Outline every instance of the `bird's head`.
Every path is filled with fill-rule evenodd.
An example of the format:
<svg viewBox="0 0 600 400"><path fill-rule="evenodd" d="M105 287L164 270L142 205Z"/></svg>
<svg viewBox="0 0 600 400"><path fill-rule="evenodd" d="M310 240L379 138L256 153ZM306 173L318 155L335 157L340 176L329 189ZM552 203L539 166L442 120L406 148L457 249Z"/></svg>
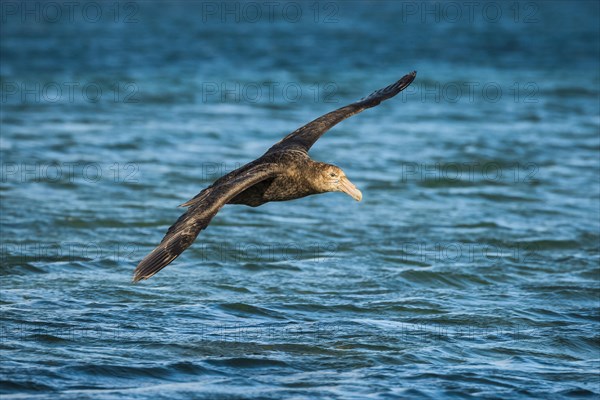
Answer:
<svg viewBox="0 0 600 400"><path fill-rule="evenodd" d="M346 176L344 172L339 167L328 164L322 164L319 169L318 182L318 187L321 192L335 192L337 191L346 193L357 201L361 201L362 197L362 193L356 187Z"/></svg>

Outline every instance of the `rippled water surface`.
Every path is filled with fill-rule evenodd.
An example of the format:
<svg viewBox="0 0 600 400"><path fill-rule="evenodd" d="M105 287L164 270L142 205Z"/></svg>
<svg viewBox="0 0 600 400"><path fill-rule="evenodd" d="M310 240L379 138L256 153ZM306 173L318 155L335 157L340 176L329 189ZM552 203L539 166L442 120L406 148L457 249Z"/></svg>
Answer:
<svg viewBox="0 0 600 400"><path fill-rule="evenodd" d="M273 12L259 3L180 2L81 3L71 16L64 7L59 17L43 2L9 3L3 10L1 32L2 263L1 268L0 392L3 398L411 398L416 397L551 398L600 396L599 271L599 6L595 1L570 2L482 3L471 16L460 2L461 18L440 2L350 2L281 3ZM136 285L129 283L136 263L156 245L181 212L177 207L219 176L261 155L273 142L310 120L389 84L415 68L418 78L406 92L333 128L310 152L315 159L338 164L365 195L361 204L338 192L260 207L226 206L180 259L151 279Z"/></svg>

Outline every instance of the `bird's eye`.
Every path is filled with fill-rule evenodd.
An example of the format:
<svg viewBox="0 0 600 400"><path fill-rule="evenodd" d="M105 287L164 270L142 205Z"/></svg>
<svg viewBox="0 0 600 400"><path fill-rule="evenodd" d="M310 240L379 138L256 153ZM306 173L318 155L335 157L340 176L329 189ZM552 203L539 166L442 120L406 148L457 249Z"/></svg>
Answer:
<svg viewBox="0 0 600 400"><path fill-rule="evenodd" d="M336 177L337 175L336 174L332 172L331 174L330 172L330 176L332 177Z"/></svg>

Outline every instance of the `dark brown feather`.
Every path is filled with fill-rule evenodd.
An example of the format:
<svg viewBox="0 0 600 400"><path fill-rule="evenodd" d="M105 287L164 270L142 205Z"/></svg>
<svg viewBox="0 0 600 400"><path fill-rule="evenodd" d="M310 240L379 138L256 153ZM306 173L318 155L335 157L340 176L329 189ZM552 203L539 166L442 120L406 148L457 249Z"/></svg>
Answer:
<svg viewBox="0 0 600 400"><path fill-rule="evenodd" d="M382 89L375 91L368 96L358 101L324 115L316 119L296 130L274 145L268 152L274 152L289 149L297 149L307 152L322 135L338 123L369 108L376 106L383 101L393 97L410 85L416 77L416 70L406 75L396 82Z"/></svg>
<svg viewBox="0 0 600 400"><path fill-rule="evenodd" d="M186 249L191 245L201 231L207 227L212 219L224 205L237 195L250 187L264 180L275 176L279 171L279 166L275 164L259 164L227 182L214 186L208 195L188 209L169 229L159 245L138 264L134 273L133 282L151 277L174 260Z"/></svg>

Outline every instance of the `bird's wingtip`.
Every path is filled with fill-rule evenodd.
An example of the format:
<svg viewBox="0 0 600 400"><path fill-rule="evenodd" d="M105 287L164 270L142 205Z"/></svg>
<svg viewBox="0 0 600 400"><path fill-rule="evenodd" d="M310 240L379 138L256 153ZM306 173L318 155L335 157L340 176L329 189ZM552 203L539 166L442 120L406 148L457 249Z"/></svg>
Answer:
<svg viewBox="0 0 600 400"><path fill-rule="evenodd" d="M400 91L404 89L412 83L415 80L417 73L416 69L411 72L406 74L395 83L395 86L399 87Z"/></svg>

